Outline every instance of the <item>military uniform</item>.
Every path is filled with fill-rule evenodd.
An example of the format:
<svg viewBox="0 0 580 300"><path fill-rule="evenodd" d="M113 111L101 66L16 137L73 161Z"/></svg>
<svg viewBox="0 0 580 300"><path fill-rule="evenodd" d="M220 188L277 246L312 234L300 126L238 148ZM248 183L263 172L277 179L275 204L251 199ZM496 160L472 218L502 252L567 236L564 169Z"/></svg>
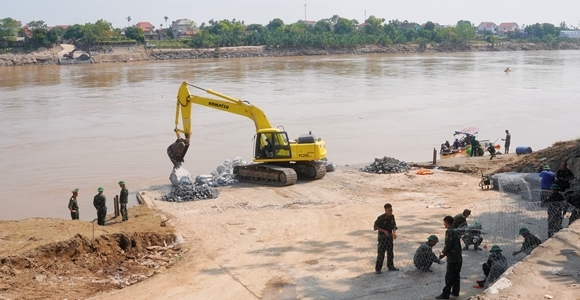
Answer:
<svg viewBox="0 0 580 300"><path fill-rule="evenodd" d="M450 226L453 228L457 228L468 225L467 224L467 221L465 215L466 214L469 216L471 214L471 210L467 209L465 209L462 214L457 214L454 218L453 224Z"/></svg>
<svg viewBox="0 0 580 300"><path fill-rule="evenodd" d="M467 250L470 245L474 245L474 250L482 250L479 247L483 240L483 237L481 237L481 232L482 228L480 223L476 222L473 226L464 226L457 229L458 233L463 233L462 240L466 246L462 250Z"/></svg>
<svg viewBox="0 0 580 300"><path fill-rule="evenodd" d="M127 207L128 199L128 190L125 186L125 184L122 180L118 183L123 186L122 187L120 193L119 201L120 205L120 210L122 217L122 221L127 221L128 219Z"/></svg>
<svg viewBox="0 0 580 300"><path fill-rule="evenodd" d="M416 251L413 258L414 264L417 268L423 271L429 271L432 264L435 262L439 263L440 259L432 252L432 247L428 241L421 244Z"/></svg>
<svg viewBox="0 0 580 300"><path fill-rule="evenodd" d="M513 253L513 255L517 255L518 253L523 252L527 255L529 255L533 250L534 249L542 243L541 240L534 235L523 229L520 229L520 233L521 235L525 235L524 237L524 241L520 250Z"/></svg>
<svg viewBox="0 0 580 300"><path fill-rule="evenodd" d="M394 263L393 240L393 230L396 231L397 229L396 223L394 215L386 216L386 214L381 214L376 220L374 224L374 229L376 230L379 228L386 230L390 235L388 236L382 232L378 230L378 247L376 263L375 270L378 273L380 273L382 269L386 251L387 255L387 266L389 270L396 270Z"/></svg>
<svg viewBox="0 0 580 300"><path fill-rule="evenodd" d="M565 190L569 188L570 188L570 183L569 179L573 179L574 175L570 169L566 168L565 170L561 169L558 170L556 174L557 182L557 183L561 190ZM564 180L564 179L568 179L569 180Z"/></svg>
<svg viewBox="0 0 580 300"><path fill-rule="evenodd" d="M99 187L98 191L100 192L98 194L94 196L94 199L93 204L97 211L97 221L98 225L104 226L107 212L106 202L106 198L102 193L103 189Z"/></svg>
<svg viewBox="0 0 580 300"><path fill-rule="evenodd" d="M553 192L560 189L557 184L553 184L551 189L553 190L552 194L544 201L547 206L548 222L548 236L552 237L554 233L555 233L562 229L563 213L565 210L566 203L564 197L558 192Z"/></svg>
<svg viewBox="0 0 580 300"><path fill-rule="evenodd" d="M69 200L68 208L70 212L72 220L79 220L79 208L76 197L74 194ZM74 191L73 189L73 194L79 191L76 188Z"/></svg>
<svg viewBox="0 0 580 300"><path fill-rule="evenodd" d="M565 191L565 198L569 205L572 206L572 212L569 218L569 222L568 225L572 224L574 221L580 218L580 197L576 195L568 195L568 194L573 192L569 189Z"/></svg>
<svg viewBox="0 0 580 300"><path fill-rule="evenodd" d="M451 295L459 295L460 289L460 274L462 266L462 251L460 237L457 231L452 228L448 228L445 234L445 246L442 253L447 256L447 268L445 276L445 287L444 287L441 295L445 297Z"/></svg>
<svg viewBox="0 0 580 300"><path fill-rule="evenodd" d="M501 249L497 246L493 246L489 256L487 262L482 265L482 269L486 277L485 281L485 285L488 286L495 282L503 273L507 270L508 266L507 258L501 254Z"/></svg>

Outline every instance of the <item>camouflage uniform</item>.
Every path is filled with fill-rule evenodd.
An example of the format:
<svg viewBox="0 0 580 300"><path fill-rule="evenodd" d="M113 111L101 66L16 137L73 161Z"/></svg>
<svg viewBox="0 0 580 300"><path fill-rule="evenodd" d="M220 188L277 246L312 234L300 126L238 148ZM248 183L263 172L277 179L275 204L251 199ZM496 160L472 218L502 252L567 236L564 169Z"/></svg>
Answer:
<svg viewBox="0 0 580 300"><path fill-rule="evenodd" d="M492 284L507 270L508 266L506 257L501 254L501 249L497 250L493 250L494 248L493 246L489 256L487 262L482 265L483 272L486 277L485 283L487 287Z"/></svg>
<svg viewBox="0 0 580 300"><path fill-rule="evenodd" d="M99 192L96 196L95 194L93 204L97 212L97 221L98 225L104 226L107 212L106 202L106 198L102 193L103 189L99 187Z"/></svg>
<svg viewBox="0 0 580 300"><path fill-rule="evenodd" d="M120 193L119 201L120 205L120 210L122 217L122 221L127 221L128 219L127 207L128 199L128 190L125 186L124 181L123 183L122 181L118 183L122 186Z"/></svg>
<svg viewBox="0 0 580 300"><path fill-rule="evenodd" d="M547 206L548 222L548 236L551 237L557 232L562 229L563 216L563 212L565 212L565 206L567 205L563 196L557 191L560 189L557 184L553 184L552 187L553 192L545 201Z"/></svg>
<svg viewBox="0 0 580 300"><path fill-rule="evenodd" d="M445 246L442 252L447 256L447 268L445 276L445 286L443 289L441 296L445 297L451 295L459 295L460 289L460 274L462 266L462 251L460 237L456 230L452 228L448 228L445 234Z"/></svg>
<svg viewBox="0 0 580 300"><path fill-rule="evenodd" d="M467 250L470 245L474 244L474 250L482 250L479 247L483 240L483 237L481 237L481 232L482 228L480 223L476 222L473 226L464 226L457 229L458 233L462 234L463 232L462 240L466 246L462 250Z"/></svg>
<svg viewBox="0 0 580 300"><path fill-rule="evenodd" d="M422 243L416 251L413 258L414 264L417 268L423 271L428 271L433 263L436 262L438 263L440 261L438 257L432 252L432 247L427 240L427 242Z"/></svg>
<svg viewBox="0 0 580 300"><path fill-rule="evenodd" d="M568 225L572 224L574 221L580 218L580 199L577 195L569 194L573 192L569 189L565 191L565 198L570 207L571 205L572 207L572 212L569 218L569 222ZM567 208L566 211L568 210Z"/></svg>
<svg viewBox="0 0 580 300"><path fill-rule="evenodd" d="M517 255L519 252L523 252L527 255L529 255L533 250L534 249L542 243L541 240L534 235L528 232L527 232L525 236L524 237L524 241L520 250L513 253L513 255Z"/></svg>

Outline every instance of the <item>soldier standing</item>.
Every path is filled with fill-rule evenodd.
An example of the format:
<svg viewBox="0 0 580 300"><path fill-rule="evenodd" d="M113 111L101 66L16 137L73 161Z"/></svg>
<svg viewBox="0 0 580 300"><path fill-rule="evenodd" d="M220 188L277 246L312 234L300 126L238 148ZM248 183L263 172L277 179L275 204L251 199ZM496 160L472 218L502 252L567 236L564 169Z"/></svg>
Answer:
<svg viewBox="0 0 580 300"><path fill-rule="evenodd" d="M521 228L518 233L524 237L524 241L520 250L513 252L512 255L514 256L522 252L523 252L527 255L529 255L532 251L534 249L541 244L541 240L534 235L530 233L528 229L526 228Z"/></svg>
<svg viewBox="0 0 580 300"><path fill-rule="evenodd" d="M94 198L93 204L95 208L97 211L97 221L98 225L103 226L105 225L105 220L107 211L106 202L106 198L103 194L104 189L101 187L98 188L98 193Z"/></svg>
<svg viewBox="0 0 580 300"><path fill-rule="evenodd" d="M385 213L379 216L374 223L374 230L378 230L378 253L376 261L375 272L377 274L381 274L386 251L387 255L387 266L389 271L399 271L399 269L394 266L393 240L396 239L396 233L397 227L391 203L384 204Z"/></svg>
<svg viewBox="0 0 580 300"><path fill-rule="evenodd" d="M561 187L557 184L553 184L551 187L552 193L544 202L547 204L548 224L548 236L552 237L554 233L555 233L562 229L563 213L565 210L565 205L564 198L559 192Z"/></svg>
<svg viewBox="0 0 580 300"><path fill-rule="evenodd" d="M123 181L119 181L119 183L118 183L121 188L119 201L120 205L120 210L122 217L122 222L128 221L127 205L128 201L128 190L125 186L125 182Z"/></svg>
<svg viewBox="0 0 580 300"><path fill-rule="evenodd" d="M444 227L447 229L445 235L445 246L439 257L441 259L447 256L447 268L445 276L445 286L442 292L436 299L449 299L450 295L459 296L460 288L460 274L462 266L462 249L459 234L452 227L454 220L452 216L447 216L443 219L444 223Z"/></svg>
<svg viewBox="0 0 580 300"><path fill-rule="evenodd" d="M421 244L415 253L413 258L414 264L418 269L422 271L431 272L430 267L435 262L440 264L444 264L445 262L437 257L432 251L432 247L438 243L438 236L432 235L428 237L427 242Z"/></svg>
<svg viewBox="0 0 580 300"><path fill-rule="evenodd" d="M573 178L574 180L574 175L571 170L567 168L567 162L563 162L560 169L556 172L557 183L560 187L561 190L565 190L569 188L570 188L570 182Z"/></svg>
<svg viewBox="0 0 580 300"><path fill-rule="evenodd" d="M70 192L72 192L72 195L69 201L68 208L70 212L72 220L79 220L79 209L77 201L77 198L79 189L77 188L76 188Z"/></svg>

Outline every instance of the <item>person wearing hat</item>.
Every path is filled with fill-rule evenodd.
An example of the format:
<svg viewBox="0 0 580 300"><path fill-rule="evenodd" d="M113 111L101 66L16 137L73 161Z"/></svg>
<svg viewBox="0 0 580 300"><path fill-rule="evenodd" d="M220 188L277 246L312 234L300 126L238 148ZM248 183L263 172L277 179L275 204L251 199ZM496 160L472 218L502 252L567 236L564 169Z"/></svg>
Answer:
<svg viewBox="0 0 580 300"><path fill-rule="evenodd" d="M485 279L476 281L478 285L474 286L474 288L482 288L486 285L488 286L492 284L507 270L508 266L507 258L502 254L501 255L502 250L497 244L491 247L489 256L487 262L482 264L482 269L485 275Z"/></svg>
<svg viewBox="0 0 580 300"><path fill-rule="evenodd" d="M572 212L569 218L569 222L568 225L572 224L574 221L580 218L580 198L576 195L574 195L572 190L567 188L564 192L564 197L567 202L571 207L572 205ZM566 213L568 209L566 208Z"/></svg>
<svg viewBox="0 0 580 300"><path fill-rule="evenodd" d="M550 190L551 186L554 182L556 177L554 173L551 170L549 165L545 165L543 168L542 172L539 173L539 177L541 178L541 189L544 190Z"/></svg>
<svg viewBox="0 0 580 300"><path fill-rule="evenodd" d="M532 251L534 249L542 243L540 239L535 236L536 235L531 234L527 228L522 228L519 230L519 234L523 237L524 237L524 241L520 250L513 252L512 255L514 256L522 252L523 252L527 255L529 255Z"/></svg>
<svg viewBox="0 0 580 300"><path fill-rule="evenodd" d="M436 299L449 299L450 295L459 296L460 288L460 274L462 266L462 248L459 234L452 226L454 219L452 216L447 216L443 219L444 227L447 229L445 235L445 244L444 248L439 256L439 260L447 256L447 267L445 277L445 286L443 289L441 294L436 297Z"/></svg>
<svg viewBox="0 0 580 300"><path fill-rule="evenodd" d="M462 240L466 246L462 250L468 250L470 245L474 245L474 250L483 250L478 246L483 242L483 237L481 237L482 226L480 222L476 222L471 226L464 226L457 229L460 234L463 233Z"/></svg>
<svg viewBox="0 0 580 300"><path fill-rule="evenodd" d="M551 188L552 192L550 196L543 202L547 205L548 223L548 235L550 238L557 232L562 229L563 213L565 210L566 203L564 197L560 193L560 186L557 184L552 184Z"/></svg>
<svg viewBox="0 0 580 300"><path fill-rule="evenodd" d="M493 143L489 143L489 146L488 144L487 150L490 154L490 160L491 160L495 157L496 153L496 151L495 147Z"/></svg>
<svg viewBox="0 0 580 300"><path fill-rule="evenodd" d="M466 218L470 216L471 212L471 210L467 209L465 209L462 214L457 214L454 218L453 225L452 223L452 228L456 229L457 228L465 226L467 226L467 222Z"/></svg>
<svg viewBox="0 0 580 300"><path fill-rule="evenodd" d="M120 206L120 210L122 217L122 222L128 221L127 205L128 201L128 190L125 186L125 182L123 181L119 181L118 183L121 188L119 200Z"/></svg>
<svg viewBox="0 0 580 300"><path fill-rule="evenodd" d="M430 235L427 240L427 241L421 244L416 251L413 258L414 264L419 270L427 272L431 272L430 267L435 262L439 264L444 264L445 262L437 257L435 253L433 253L432 248L434 246L439 242L437 235Z"/></svg>
<svg viewBox="0 0 580 300"><path fill-rule="evenodd" d="M72 220L79 220L79 209L77 201L78 193L79 189L77 188L76 188L71 191L72 193L72 195L69 201L68 208L70 212Z"/></svg>
<svg viewBox="0 0 580 300"><path fill-rule="evenodd" d="M97 191L98 191L98 194L94 196L94 199L93 204L95 208L97 211L97 221L98 225L103 226L105 225L105 220L107 211L106 202L106 198L103 194L104 189L100 186Z"/></svg>
<svg viewBox="0 0 580 300"><path fill-rule="evenodd" d="M557 183L560 187L561 190L565 190L569 188L570 188L570 182L573 178L574 180L574 175L571 170L567 168L567 162L563 162L560 169L556 172Z"/></svg>

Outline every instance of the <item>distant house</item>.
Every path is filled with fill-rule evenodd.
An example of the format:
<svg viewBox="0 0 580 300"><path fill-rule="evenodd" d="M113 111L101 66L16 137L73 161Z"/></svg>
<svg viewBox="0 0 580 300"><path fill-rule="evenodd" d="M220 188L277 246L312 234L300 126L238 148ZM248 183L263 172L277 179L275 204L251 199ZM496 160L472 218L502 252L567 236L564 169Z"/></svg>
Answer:
<svg viewBox="0 0 580 300"><path fill-rule="evenodd" d="M498 34L506 35L508 32L514 32L519 30L520 28L517 23L513 22L510 22L506 23L502 23L499 25L497 30Z"/></svg>
<svg viewBox="0 0 580 300"><path fill-rule="evenodd" d="M477 28L478 32L482 33L486 32L490 32L493 34L497 33L498 26L495 23L491 22L481 22Z"/></svg>
<svg viewBox="0 0 580 300"><path fill-rule="evenodd" d="M316 25L317 21L304 21L304 23L306 26L313 27Z"/></svg>
<svg viewBox="0 0 580 300"><path fill-rule="evenodd" d="M580 39L580 30L571 31L565 30L567 31L560 31L560 33L559 37L574 39Z"/></svg>
<svg viewBox="0 0 580 300"><path fill-rule="evenodd" d="M436 29L439 29L444 27L438 23L433 22L435 30ZM426 23L424 23L420 26L423 28L425 27Z"/></svg>
<svg viewBox="0 0 580 300"><path fill-rule="evenodd" d="M154 39L158 39L158 35L155 31L155 26L153 25L149 22L139 22L134 26L141 29L142 29L144 33L145 39L151 40Z"/></svg>
<svg viewBox="0 0 580 300"><path fill-rule="evenodd" d="M191 27L192 21L187 19L179 19L171 23L172 24L171 28L173 35L174 38L178 38L184 36L191 35L195 34L196 31L194 32Z"/></svg>

